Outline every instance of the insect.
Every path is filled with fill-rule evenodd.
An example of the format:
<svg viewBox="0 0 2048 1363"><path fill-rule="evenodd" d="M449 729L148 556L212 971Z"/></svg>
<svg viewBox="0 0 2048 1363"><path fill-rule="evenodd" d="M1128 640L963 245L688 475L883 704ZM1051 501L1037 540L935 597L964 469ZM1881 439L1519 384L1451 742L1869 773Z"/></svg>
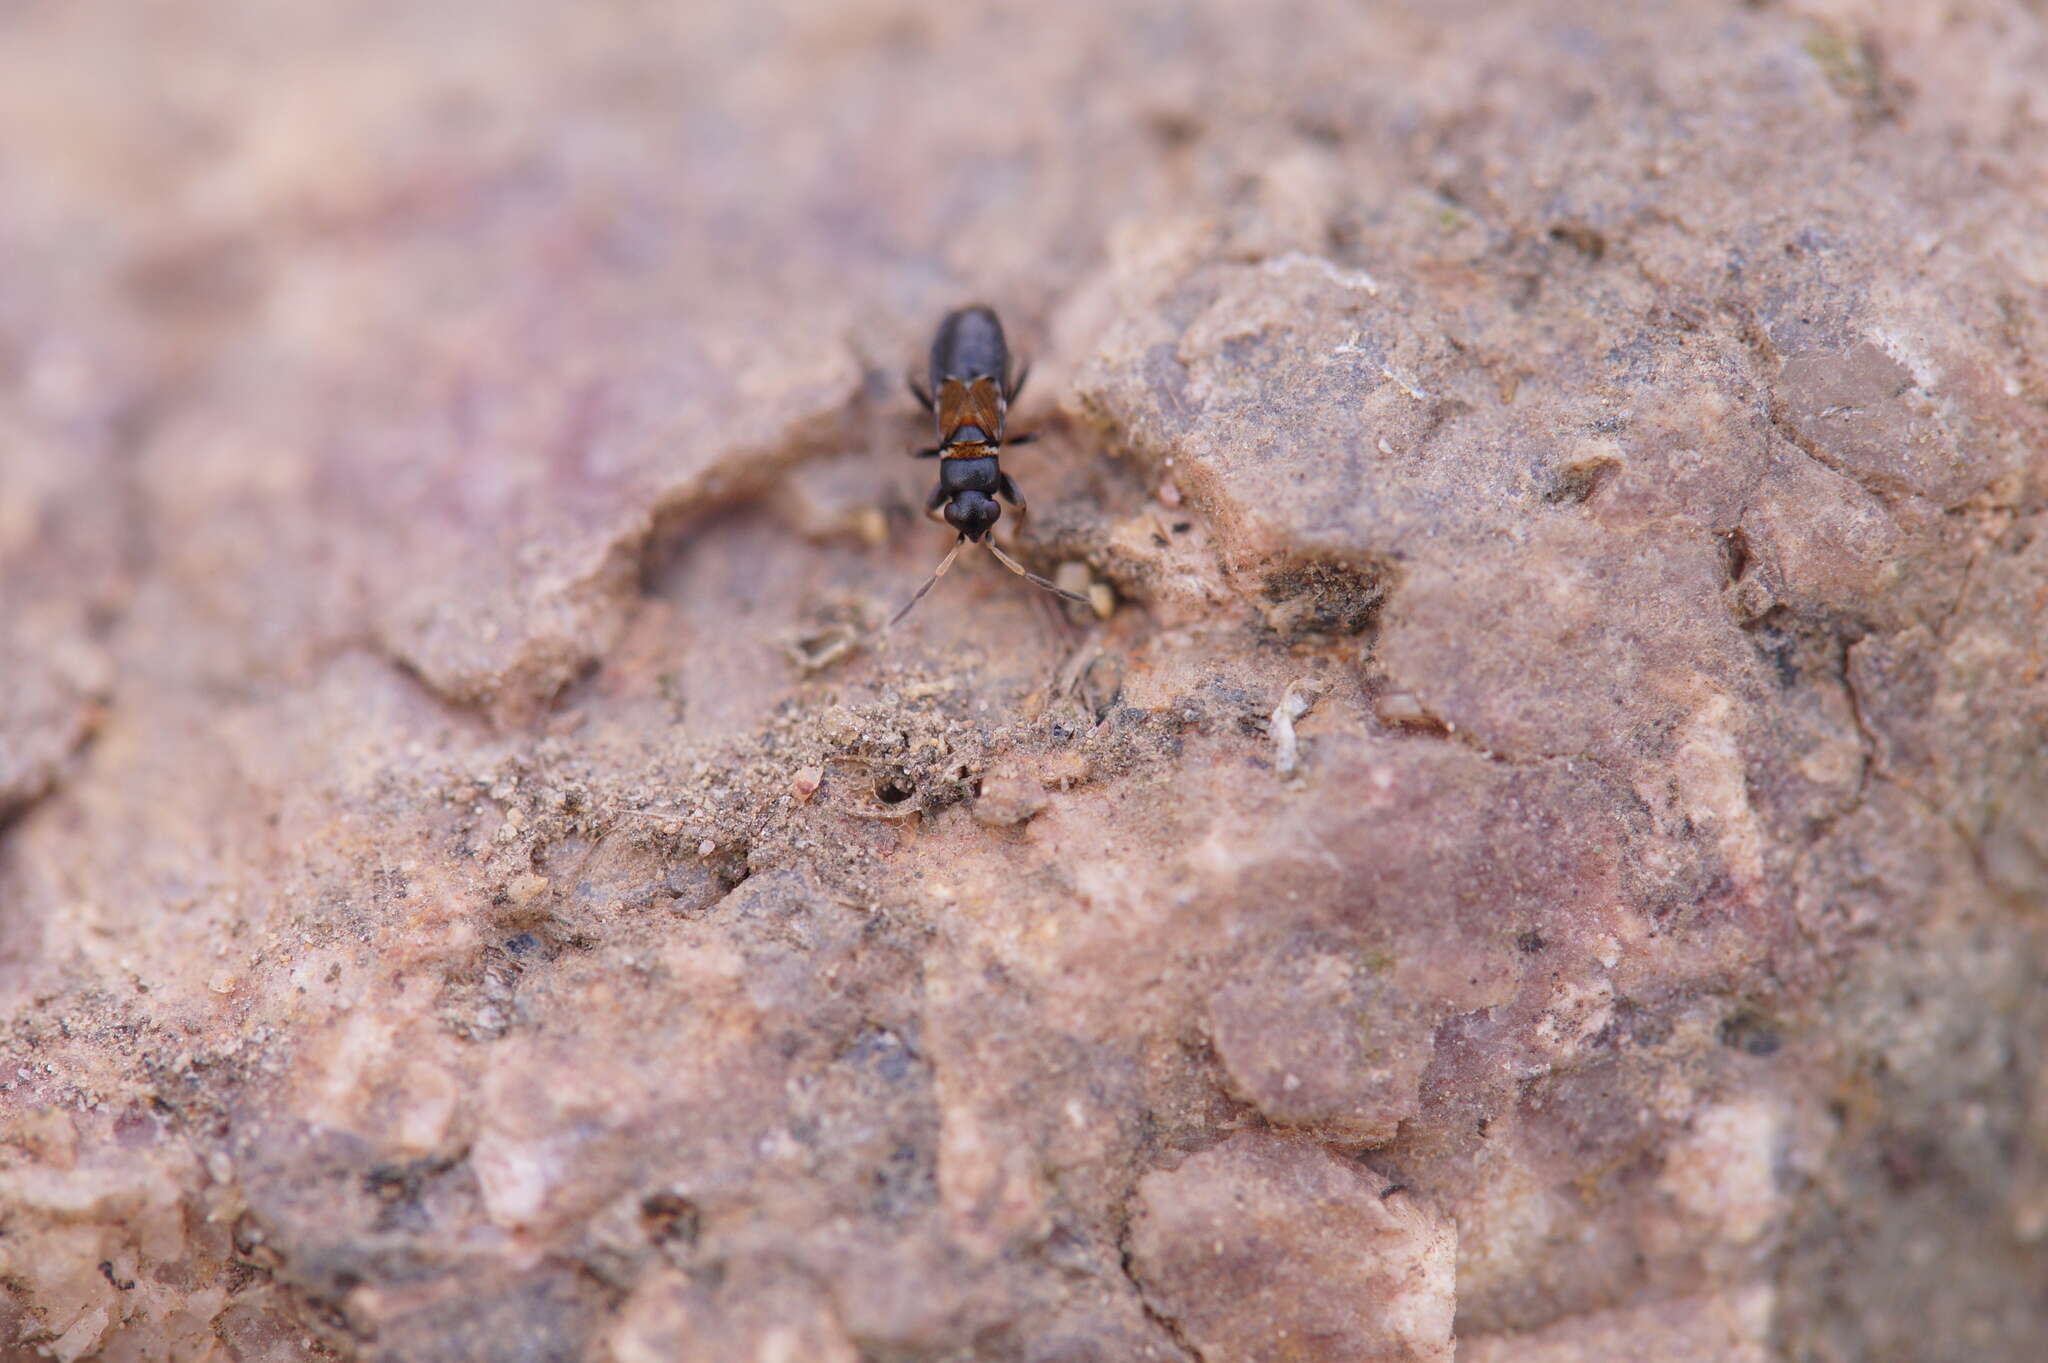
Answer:
<svg viewBox="0 0 2048 1363"><path fill-rule="evenodd" d="M927 514L958 531L957 541L923 585L883 628L893 627L933 588L968 542L984 544L1003 566L1063 599L1086 605L1089 601L1024 568L989 536L1003 513L998 497L1012 504L1020 521L1028 509L1022 493L999 465L1000 448L1028 442L1032 435L1005 436L1007 407L1018 395L1028 374L1028 363L1012 375L1009 351L999 319L990 307L976 305L949 312L940 324L930 350L928 389L910 378L911 393L934 417L938 443L915 454L940 459L939 482L927 501Z"/></svg>

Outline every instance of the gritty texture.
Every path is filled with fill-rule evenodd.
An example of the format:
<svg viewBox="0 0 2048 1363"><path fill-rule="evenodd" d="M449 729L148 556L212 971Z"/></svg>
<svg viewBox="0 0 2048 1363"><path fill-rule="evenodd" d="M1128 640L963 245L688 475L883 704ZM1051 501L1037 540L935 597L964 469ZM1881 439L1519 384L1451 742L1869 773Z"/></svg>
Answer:
<svg viewBox="0 0 2048 1363"><path fill-rule="evenodd" d="M532 5L50 4L0 4L0 1359L944 1363L1307 1360L2033 1363L2048 1332L2048 671L2048 18L2025 0L1427 3ZM902 389L945 308L995 303L1033 372L1011 424L1044 438L1004 459L1032 504L997 533L1097 609L1061 605L972 552L886 641L868 640L946 547L922 515L929 425Z"/></svg>
<svg viewBox="0 0 2048 1363"><path fill-rule="evenodd" d="M1157 1314L1174 1322L1192 1350L1215 1363L1241 1363L1309 1357L1373 1361L1414 1359L1450 1363L1456 1232L1401 1190L1330 1150L1261 1132L1241 1132L1220 1146L1192 1157L1173 1172L1154 1172L1138 1182L1140 1212L1131 1232L1131 1269Z"/></svg>

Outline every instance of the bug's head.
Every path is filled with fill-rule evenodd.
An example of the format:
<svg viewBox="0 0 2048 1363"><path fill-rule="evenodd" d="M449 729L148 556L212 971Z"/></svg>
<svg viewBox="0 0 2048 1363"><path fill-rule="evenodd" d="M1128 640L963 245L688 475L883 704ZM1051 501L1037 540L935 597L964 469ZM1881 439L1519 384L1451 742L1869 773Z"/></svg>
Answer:
<svg viewBox="0 0 2048 1363"><path fill-rule="evenodd" d="M945 506L943 514L946 522L971 541L980 541L998 521L1001 513L999 505L988 495L974 491L960 491Z"/></svg>

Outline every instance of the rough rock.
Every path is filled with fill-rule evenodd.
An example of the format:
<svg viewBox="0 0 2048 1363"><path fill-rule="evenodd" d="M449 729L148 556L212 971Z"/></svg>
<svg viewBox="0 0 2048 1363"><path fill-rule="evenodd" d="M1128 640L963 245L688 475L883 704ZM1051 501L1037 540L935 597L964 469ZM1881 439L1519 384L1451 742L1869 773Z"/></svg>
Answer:
<svg viewBox="0 0 2048 1363"><path fill-rule="evenodd" d="M1140 1214L1131 1233L1132 1270L1153 1307L1201 1357L1220 1363L1272 1359L1451 1360L1457 1232L1400 1190L1323 1147L1257 1133L1241 1133L1170 1172L1149 1173L1137 1186Z"/></svg>
<svg viewBox="0 0 2048 1363"><path fill-rule="evenodd" d="M2048 1326L2048 833L2048 21L2021 1L1584 4L834 5L345 7L171 2L0 6L0 1356L122 1360L854 1359L893 1363L1360 1358L1884 1360L2035 1361ZM1100 608L1072 613L975 553L885 640L870 638L945 551L921 513L928 427L901 387L946 307L994 302L1035 368L1012 420L1044 438L1004 460L1031 498L1006 543Z"/></svg>

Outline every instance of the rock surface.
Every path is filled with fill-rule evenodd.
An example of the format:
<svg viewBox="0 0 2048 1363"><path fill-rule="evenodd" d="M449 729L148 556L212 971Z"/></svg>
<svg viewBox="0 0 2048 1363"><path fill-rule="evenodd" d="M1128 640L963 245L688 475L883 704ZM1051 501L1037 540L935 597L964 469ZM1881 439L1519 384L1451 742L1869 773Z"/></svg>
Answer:
<svg viewBox="0 0 2048 1363"><path fill-rule="evenodd" d="M2026 1360L2048 1332L2048 746L2048 20L2022 1L1689 3L1642 14L1594 4L813 5L349 7L172 2L0 9L0 1358L235 1360L1424 1360ZM945 307L995 301L1037 364L1016 421L1046 436L1011 462L1033 505L1013 547L1108 612L1083 620L974 554L885 643L861 645L944 549L917 513L930 469L898 455L928 438L900 385Z"/></svg>
<svg viewBox="0 0 2048 1363"><path fill-rule="evenodd" d="M1223 1361L1318 1358L1451 1360L1456 1231L1391 1185L1325 1147L1243 1131L1216 1148L1193 1156L1176 1170L1151 1173L1138 1182L1139 1215L1131 1234L1131 1270L1155 1312L1202 1358Z"/></svg>

